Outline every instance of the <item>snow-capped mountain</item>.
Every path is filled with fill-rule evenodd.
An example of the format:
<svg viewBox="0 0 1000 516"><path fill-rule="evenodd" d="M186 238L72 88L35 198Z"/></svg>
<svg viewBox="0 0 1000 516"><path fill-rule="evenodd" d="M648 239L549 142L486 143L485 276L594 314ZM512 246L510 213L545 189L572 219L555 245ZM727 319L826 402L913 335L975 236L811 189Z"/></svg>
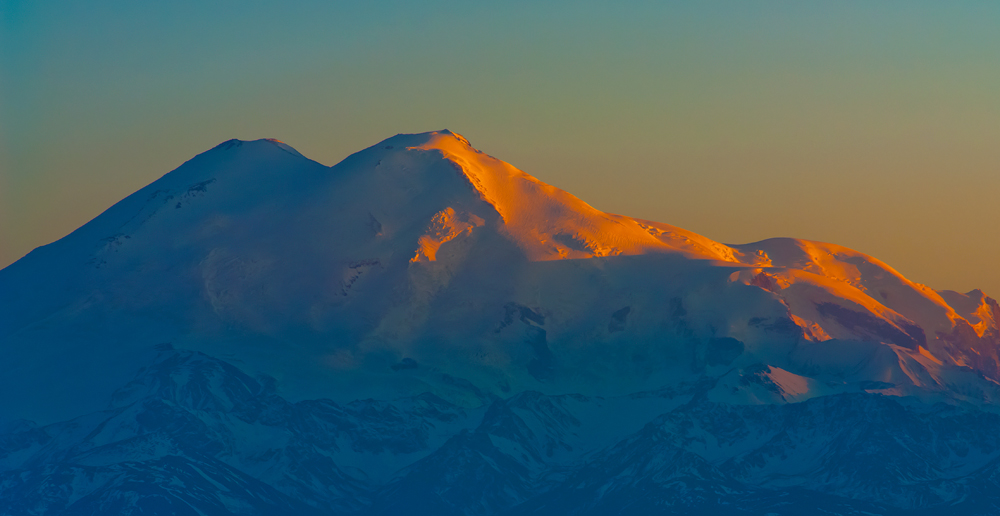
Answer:
<svg viewBox="0 0 1000 516"><path fill-rule="evenodd" d="M0 514L188 513L193 514L631 514L668 513L801 514L824 508L834 514L988 514L996 511L1000 442L994 435L1000 396L1000 305L980 291L963 294L916 285L877 259L836 245L787 238L730 246L669 225L603 212L476 149L454 132L398 135L326 168L277 140L226 141L131 195L73 233L0 271Z"/></svg>

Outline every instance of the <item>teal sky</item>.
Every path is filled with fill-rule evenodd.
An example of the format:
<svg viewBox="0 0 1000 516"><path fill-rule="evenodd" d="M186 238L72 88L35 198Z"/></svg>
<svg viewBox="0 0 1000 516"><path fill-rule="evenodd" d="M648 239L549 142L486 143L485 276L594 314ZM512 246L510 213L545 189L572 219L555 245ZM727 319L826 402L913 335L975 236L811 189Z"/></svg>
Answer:
<svg viewBox="0 0 1000 516"><path fill-rule="evenodd" d="M1000 2L860 1L633 2L612 7L605 2L340 2L176 1L172 2L0 0L0 267L9 264L33 248L62 237L118 200L227 138L278 138L328 166L393 134L447 128L467 136L475 146L603 210L670 223L731 244L785 236L835 242L881 258L911 279L939 289L1000 291Z"/></svg>

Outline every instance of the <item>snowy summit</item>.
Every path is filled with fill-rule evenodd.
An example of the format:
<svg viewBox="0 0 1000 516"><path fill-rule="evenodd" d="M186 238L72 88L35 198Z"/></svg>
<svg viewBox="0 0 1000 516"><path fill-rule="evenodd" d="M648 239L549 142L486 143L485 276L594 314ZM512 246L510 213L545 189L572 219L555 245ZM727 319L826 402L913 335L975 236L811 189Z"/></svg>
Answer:
<svg viewBox="0 0 1000 516"><path fill-rule="evenodd" d="M179 472L198 461L202 477L244 485L231 503L210 496L191 503L205 511L231 511L241 503L267 511L335 510L360 514L405 513L405 497L419 497L441 514L545 513L574 505L581 514L603 514L611 500L580 495L600 488L624 501L638 495L610 481L624 454L669 455L673 470L634 471L637 479L700 477L709 491L664 492L640 503L660 508L665 500L688 499L691 507L708 507L731 494L768 508L796 488L816 493L860 510L976 500L979 478L942 487L930 499L842 471L824 481L808 471L825 471L821 450L836 439L812 435L807 415L839 406L845 422L873 411L935 406L990 419L1000 398L1000 305L982 292L937 291L911 281L873 257L834 244L783 238L730 246L667 224L606 213L473 147L463 136L446 131L394 136L327 168L277 140L229 141L211 149L116 204L86 225L0 271L0 476L0 487L39 507L94 502L97 512L113 506L97 483L63 499L37 486L57 469L67 475L113 475L154 462L163 481L197 482ZM944 450L899 467L917 483L969 476L1000 456L977 437L966 442L978 459ZM469 467L495 476L493 498L461 501L436 469ZM781 417L803 427L781 447L816 446L796 464L780 458L767 419ZM724 429L691 427L699 409L726 413L711 420L757 421L740 436L723 436ZM182 419L193 424L186 438L164 428ZM207 448L194 458L191 438L204 430ZM905 469L929 462L934 472Z"/></svg>

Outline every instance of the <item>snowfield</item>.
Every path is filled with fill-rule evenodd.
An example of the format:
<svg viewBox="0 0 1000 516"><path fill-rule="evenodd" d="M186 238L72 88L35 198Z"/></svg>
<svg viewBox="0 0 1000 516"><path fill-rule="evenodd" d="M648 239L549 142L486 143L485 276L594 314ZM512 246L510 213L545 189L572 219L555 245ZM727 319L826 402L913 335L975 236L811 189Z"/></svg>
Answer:
<svg viewBox="0 0 1000 516"><path fill-rule="evenodd" d="M834 244L783 238L732 246L665 224L601 212L573 196L473 148L465 138L448 130L392 137L327 168L276 140L228 141L196 157L115 205L67 237L34 251L0 272L0 514L540 514L995 514L1000 508L1000 403L1000 305L982 292L937 291L909 280L873 257Z"/></svg>

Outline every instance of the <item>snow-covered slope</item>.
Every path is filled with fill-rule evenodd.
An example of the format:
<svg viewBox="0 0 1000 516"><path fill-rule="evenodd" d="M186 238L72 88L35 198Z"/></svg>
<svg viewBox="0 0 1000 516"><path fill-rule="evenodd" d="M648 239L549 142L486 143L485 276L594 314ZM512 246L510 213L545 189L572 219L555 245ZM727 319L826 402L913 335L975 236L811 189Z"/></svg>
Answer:
<svg viewBox="0 0 1000 516"><path fill-rule="evenodd" d="M778 439L772 429L756 429L729 452L677 442L650 444L659 434L684 435L657 416L690 417L694 401L736 413L749 406L790 418L780 407L889 396L919 407L941 402L977 414L995 412L1000 394L1000 305L978 290L964 294L917 285L875 258L835 245L787 238L729 246L673 226L605 213L476 149L454 132L398 135L326 168L276 140L224 142L135 193L71 234L0 271L0 434L1 464L16 477L0 478L25 498L72 505L76 499L39 494L52 474L131 479L173 470L182 484L194 461L206 461L198 474L216 483L246 487L230 502L194 497L192 503L210 512L238 506L295 513L303 499L312 507L397 513L413 493L439 493L426 501L443 512L489 514L524 503L541 510L576 496L570 486L601 482L578 467L596 459L608 472L626 467L614 450L673 461L677 469L641 480L653 483L693 475L712 486L691 499L705 504L730 491L769 504L783 495L773 475L798 475L788 461L746 466L745 453L774 454L760 439ZM470 511L455 509L469 503L441 472L465 468L497 488ZM864 502L919 506L912 496L865 491ZM990 446L973 441L983 460L999 460ZM802 478L795 488L819 490L816 478ZM828 496L851 496L851 479ZM942 463L953 477L973 471ZM940 493L934 504L960 499ZM199 428L211 428L201 449ZM797 446L813 438L801 432Z"/></svg>

